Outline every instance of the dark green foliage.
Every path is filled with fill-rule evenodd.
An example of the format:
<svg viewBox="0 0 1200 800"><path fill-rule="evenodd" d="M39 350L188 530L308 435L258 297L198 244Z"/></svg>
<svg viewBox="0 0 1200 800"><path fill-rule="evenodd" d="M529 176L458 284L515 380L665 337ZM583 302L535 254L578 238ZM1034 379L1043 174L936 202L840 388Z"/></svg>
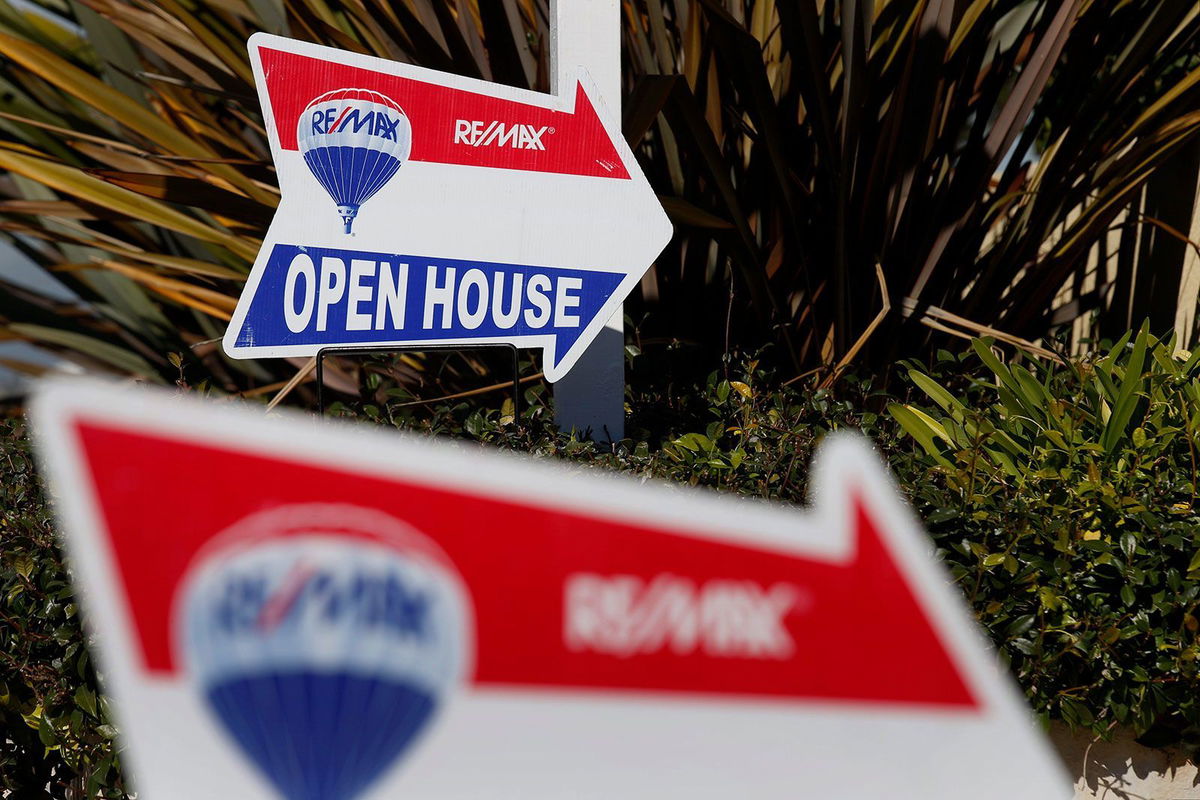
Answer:
<svg viewBox="0 0 1200 800"><path fill-rule="evenodd" d="M1120 341L1107 354L1067 364L999 361L985 340L961 358L944 353L931 368L913 367L907 373L929 403L891 406L891 413L923 448L917 462L903 468L903 477L970 601L1042 713L1103 731L1112 723L1131 727L1148 742L1180 741L1200 747L1198 607L1200 603L1200 511L1197 507L1197 428L1200 423L1200 355L1176 356L1172 342L1160 342L1143 330Z"/></svg>
<svg viewBox="0 0 1200 800"><path fill-rule="evenodd" d="M107 701L99 694L96 677L80 630L74 598L53 537L48 510L36 478L22 425L16 419L0 419L0 795L13 798L125 797L113 741L115 730L108 722Z"/></svg>
<svg viewBox="0 0 1200 800"><path fill-rule="evenodd" d="M777 341L798 372L854 356L883 370L897 357L926 353L930 329L981 332L983 325L1032 339L1099 308L1125 309L1133 294L1138 315L1165 305L1172 321L1183 252L1157 219L1123 214L1150 176L1188 170L1200 129L1200 21L1189 2L1102 2L1023 0L865 3L857 2L700 0L692 2L633 2L638 24L627 34L626 51L635 82L626 107L626 136L641 147L647 172L677 225L676 236L642 285L653 334L703 341L716 350L729 342ZM1116 227L1129 236L1154 230L1164 263L1153 281L1123 260L1113 285L1094 290L1085 284L1090 254ZM1116 313L1101 320L1112 337L1130 325ZM1186 230L1194 179L1176 208ZM1073 280L1074 302L1053 307L1051 299ZM891 310L870 328L885 304L883 284ZM862 351L854 343L872 329Z"/></svg>

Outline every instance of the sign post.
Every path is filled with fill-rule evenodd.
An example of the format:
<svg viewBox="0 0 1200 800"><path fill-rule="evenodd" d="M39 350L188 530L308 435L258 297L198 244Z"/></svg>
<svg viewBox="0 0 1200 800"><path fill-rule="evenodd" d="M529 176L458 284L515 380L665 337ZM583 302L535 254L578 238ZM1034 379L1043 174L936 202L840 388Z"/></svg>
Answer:
<svg viewBox="0 0 1200 800"><path fill-rule="evenodd" d="M621 0L551 0L551 94L559 95L581 69L590 75L613 120L621 120ZM625 380L624 357L624 313L619 306L583 354L575 370L558 382L554 388L556 425L563 430L590 431L593 439L618 441L624 437L624 396Z"/></svg>
<svg viewBox="0 0 1200 800"><path fill-rule="evenodd" d="M391 797L602 798L875 798L1067 800L1071 788L1011 681L1003 673L877 458L860 438L834 436L817 455L810 511L606 475L573 472L532 459L298 418L265 420L257 413L158 392L61 381L40 390L31 409L37 448L55 496L70 561L125 743L138 795L149 800L225 797L342 800Z"/></svg>
<svg viewBox="0 0 1200 800"><path fill-rule="evenodd" d="M222 343L227 353L236 358L310 356L331 347L505 344L542 349L546 379L553 382L567 373L605 326L672 234L670 223L585 71L559 83L559 94L546 95L259 33L250 38L249 49L282 198Z"/></svg>

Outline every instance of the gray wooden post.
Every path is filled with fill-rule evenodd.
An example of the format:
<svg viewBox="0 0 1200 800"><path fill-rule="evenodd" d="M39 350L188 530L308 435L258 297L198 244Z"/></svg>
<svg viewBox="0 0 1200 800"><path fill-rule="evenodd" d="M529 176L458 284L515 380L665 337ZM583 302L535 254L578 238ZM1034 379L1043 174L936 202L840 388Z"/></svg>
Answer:
<svg viewBox="0 0 1200 800"><path fill-rule="evenodd" d="M580 65L586 69L599 90L603 104L613 118L619 120L621 112L621 70L620 0L551 0L551 89L555 94L569 90ZM617 311L566 377L554 384L556 425L563 430L589 431L596 441L618 440L624 437L624 344L623 311Z"/></svg>

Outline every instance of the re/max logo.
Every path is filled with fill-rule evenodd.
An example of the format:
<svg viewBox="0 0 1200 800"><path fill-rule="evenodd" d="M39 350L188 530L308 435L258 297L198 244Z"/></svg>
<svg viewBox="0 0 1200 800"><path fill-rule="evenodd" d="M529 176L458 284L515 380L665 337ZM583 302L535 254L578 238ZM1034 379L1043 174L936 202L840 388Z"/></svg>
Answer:
<svg viewBox="0 0 1200 800"><path fill-rule="evenodd" d="M289 621L295 625L350 625L365 629L387 630L397 635L423 640L430 636L431 597L425 592L410 585L398 574L337 574L310 568L300 567L287 574L279 587L271 589L265 576L253 574L235 575L226 580L211 608L212 620L219 631L228 635L240 635L269 633Z"/></svg>
<svg viewBox="0 0 1200 800"><path fill-rule="evenodd" d="M352 106L347 106L340 109L333 107L313 112L311 120L313 134L329 134L348 131L356 133L365 128L369 134L393 141L397 140L397 130L400 121L399 117L391 118L382 111L372 110L362 113L362 109Z"/></svg>
<svg viewBox="0 0 1200 800"><path fill-rule="evenodd" d="M547 132L553 133L554 129L547 126L537 128L531 125L517 123L507 124L493 120L489 125L483 122L458 119L456 125L454 143L476 147L485 146L510 147L514 149L545 151L545 147L541 139Z"/></svg>

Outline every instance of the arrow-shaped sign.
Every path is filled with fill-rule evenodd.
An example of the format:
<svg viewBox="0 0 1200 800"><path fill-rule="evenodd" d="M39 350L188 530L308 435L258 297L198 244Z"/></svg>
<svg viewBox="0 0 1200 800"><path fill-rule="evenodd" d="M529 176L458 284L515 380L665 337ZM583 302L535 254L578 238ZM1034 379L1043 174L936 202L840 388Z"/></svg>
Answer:
<svg viewBox="0 0 1200 800"><path fill-rule="evenodd" d="M477 493L405 482L377 482L279 463L256 455L185 445L174 439L142 435L81 421L78 430L108 530L124 532L109 545L122 568L143 664L151 674L174 675L180 669L172 654L171 615L174 592L199 550L233 519L262 502L237 484L246 475L270 476L272 489L271 503L306 503L305 488L320 484L325 495L347 503L403 509L404 521L421 530L437 530L437 543L453 562L472 595L477 638L474 685L641 689L720 696L745 695L892 702L964 709L979 707L958 666L952 661L887 550L873 509L855 492L836 499L849 505L848 558L830 559L715 541L703 542L657 526L520 503L498 503ZM120 463L142 464L157 477L155 493L178 498L197 485L221 498L236 498L213 521L200 511L166 537L156 535L160 525L136 499L144 492L123 470L108 468ZM738 600L746 605L739 627L727 631L686 614L688 603L713 604L715 595L737 595L737 582L750 576L756 588ZM882 614L887 623L871 626L871 635L846 620L869 620ZM480 535L480 520L487 520L488 535Z"/></svg>
<svg viewBox="0 0 1200 800"><path fill-rule="evenodd" d="M601 475L570 473L530 460L300 420L264 420L257 414L157 394L70 383L40 395L35 408L38 443L61 499L68 542L130 748L140 797L265 797L351 799L360 794L327 787L377 784L378 796L462 797L887 797L958 798L1051 800L1069 797L1067 785L1012 686L1000 673L923 537L865 442L849 436L824 445L814 472L814 509L808 512Z"/></svg>
<svg viewBox="0 0 1200 800"><path fill-rule="evenodd" d="M622 158L596 112L581 82L574 85L570 104L565 108L519 101L492 94L498 86L487 84L488 93L441 85L429 81L275 49L263 44L257 48L270 107L277 120L299 119L310 99L353 86L398 99L414 131L453 132L453 136L414 136L409 161L625 179L630 179ZM299 150L296 126L279 128L280 147L288 152ZM349 54L335 50L336 58L345 59Z"/></svg>
<svg viewBox="0 0 1200 800"><path fill-rule="evenodd" d="M281 202L223 341L227 352L236 357L299 356L336 346L506 343L543 349L546 377L552 381L564 375L618 307L671 236L670 224L618 129L610 123L585 73L559 98L263 34L254 35L249 47L281 191Z"/></svg>

